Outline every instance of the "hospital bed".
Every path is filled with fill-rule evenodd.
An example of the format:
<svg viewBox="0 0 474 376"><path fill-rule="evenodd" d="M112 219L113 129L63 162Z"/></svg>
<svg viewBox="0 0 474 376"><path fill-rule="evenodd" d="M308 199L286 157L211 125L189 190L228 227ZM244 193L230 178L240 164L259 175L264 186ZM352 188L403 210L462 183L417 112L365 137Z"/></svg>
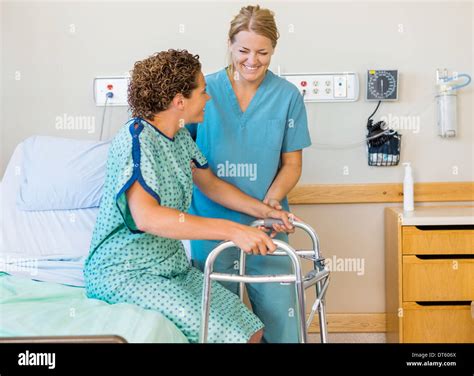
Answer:
<svg viewBox="0 0 474 376"><path fill-rule="evenodd" d="M24 340L34 342L125 342L183 343L188 342L186 338L171 321L156 311L146 310L131 304L111 304L86 297L82 272L84 260L88 253L91 236L98 211L97 207L70 209L46 210L40 207L35 210L34 205L41 205L41 187L30 192L21 192L26 196L33 194L33 208L19 209L19 193L28 171L38 167L25 164L26 156L37 160L28 163L48 164L48 157L56 166L42 166L46 169L68 167L61 171L56 171L62 179L68 181L68 174L78 174L76 170L64 161L78 163L83 170L79 171L81 182L73 182L80 185L90 180L91 174L86 170L91 163L98 171L105 168L105 161L108 147L107 143L72 140L49 137L32 137L19 144L9 162L0 186L0 342L20 342ZM90 153L93 160L87 159ZM51 173L43 172L45 176Z"/></svg>

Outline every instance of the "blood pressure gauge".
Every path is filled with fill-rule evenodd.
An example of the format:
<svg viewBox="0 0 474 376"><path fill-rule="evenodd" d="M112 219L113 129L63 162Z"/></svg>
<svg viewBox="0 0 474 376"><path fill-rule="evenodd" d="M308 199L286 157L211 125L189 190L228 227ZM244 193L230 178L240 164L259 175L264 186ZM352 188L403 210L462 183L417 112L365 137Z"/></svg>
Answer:
<svg viewBox="0 0 474 376"><path fill-rule="evenodd" d="M369 70L367 73L367 100L382 101L394 101L398 99L398 70Z"/></svg>

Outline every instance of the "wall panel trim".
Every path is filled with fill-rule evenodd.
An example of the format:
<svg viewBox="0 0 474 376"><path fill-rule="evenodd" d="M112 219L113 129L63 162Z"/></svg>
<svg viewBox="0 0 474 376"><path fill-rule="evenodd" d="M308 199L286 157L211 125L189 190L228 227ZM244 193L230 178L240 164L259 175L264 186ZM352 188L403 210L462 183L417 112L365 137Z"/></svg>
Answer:
<svg viewBox="0 0 474 376"><path fill-rule="evenodd" d="M333 184L311 185L301 185L294 188L288 196L290 205L315 204L339 204L362 203L392 203L403 202L403 185L399 183L377 183L375 184ZM426 183L415 183L414 188L415 202L445 202L468 201L474 201L474 182L430 182Z"/></svg>

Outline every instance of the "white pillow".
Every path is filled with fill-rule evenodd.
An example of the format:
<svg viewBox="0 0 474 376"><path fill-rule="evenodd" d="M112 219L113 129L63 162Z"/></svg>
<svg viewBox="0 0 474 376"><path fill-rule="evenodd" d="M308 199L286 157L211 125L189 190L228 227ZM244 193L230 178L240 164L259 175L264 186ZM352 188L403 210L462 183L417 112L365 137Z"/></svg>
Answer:
<svg viewBox="0 0 474 376"><path fill-rule="evenodd" d="M0 218L0 256L4 262L14 259L33 258L37 260L66 259L75 259L79 257L88 255L92 234L98 212L98 208L75 210L45 211L20 211L16 206L16 199L22 177L21 170L23 155L23 143L20 143L16 148L9 162L3 178L0 190L1 213Z"/></svg>
<svg viewBox="0 0 474 376"><path fill-rule="evenodd" d="M105 177L107 156L110 142L103 142L80 140L43 136L34 136L23 141L23 160L21 172L22 177L20 189L17 199L17 205L22 210L57 210L90 208L99 206Z"/></svg>

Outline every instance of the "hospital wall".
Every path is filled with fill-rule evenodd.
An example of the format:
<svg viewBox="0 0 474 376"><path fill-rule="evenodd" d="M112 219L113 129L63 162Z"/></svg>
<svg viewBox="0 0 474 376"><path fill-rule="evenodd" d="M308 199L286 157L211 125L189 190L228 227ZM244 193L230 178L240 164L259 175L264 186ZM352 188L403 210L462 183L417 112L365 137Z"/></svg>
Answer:
<svg viewBox="0 0 474 376"><path fill-rule="evenodd" d="M401 161L412 161L415 182L473 181L473 135L474 84L460 91L458 98L458 136L452 140L438 137L435 122L435 69L440 68L473 74L473 4L466 2L351 2L263 2L275 12L281 35L271 67L276 72L305 72L354 71L359 74L361 85L359 101L351 103L310 103L306 106L313 145L304 151L304 168L300 184L390 183L403 181L403 167L368 167L364 142L347 147L364 139L366 122L376 103L365 101L365 76L368 69L398 69L400 73L399 101L381 104L375 120L385 115L405 121L405 129L398 129L402 136ZM245 2L140 3L128 2L74 3L60 2L42 3L7 2L1 4L1 82L2 100L1 123L1 170L2 174L16 144L27 137L36 134L85 139L98 139L103 107L94 106L92 88L93 78L102 75L121 75L130 70L134 62L160 50L171 48L185 48L200 55L204 73L214 72L227 64L226 37L230 20ZM334 271L328 298L328 312L384 312L383 208L385 204L294 205L293 210L318 230L325 256L333 260L354 258L364 262L364 270ZM104 127L104 138L111 137L128 117L127 108L107 108ZM86 117L93 123L95 129L63 129L60 119ZM304 241L297 235L295 243Z"/></svg>

